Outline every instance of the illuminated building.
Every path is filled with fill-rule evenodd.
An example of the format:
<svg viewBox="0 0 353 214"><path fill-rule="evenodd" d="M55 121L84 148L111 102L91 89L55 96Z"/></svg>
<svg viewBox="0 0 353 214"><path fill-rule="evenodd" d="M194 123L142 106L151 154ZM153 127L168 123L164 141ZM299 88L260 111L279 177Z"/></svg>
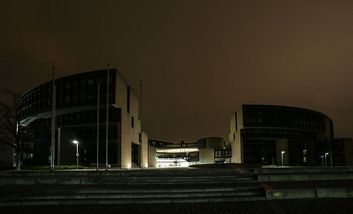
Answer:
<svg viewBox="0 0 353 214"><path fill-rule="evenodd" d="M236 163L270 165L280 165L282 161L286 165L319 165L321 162L322 155L330 151L330 146L333 136L333 127L332 120L325 115L319 112L301 108L285 106L267 105L242 105L240 109L231 116L229 138L232 148L232 162Z"/></svg>
<svg viewBox="0 0 353 214"><path fill-rule="evenodd" d="M75 148L71 141L76 138L80 145L80 164L88 166L96 164L97 113L98 83L100 86L99 101L99 160L100 164L105 164L106 151L105 147L106 141L106 107L107 93L109 95L108 163L112 166L127 168L134 166L146 167L148 163L147 150L148 145L147 135L141 131L141 124L139 112L139 97L127 83L121 74L115 69L109 69L109 94L107 91L107 70L100 70L76 74L56 79L56 159L56 165L60 165L75 164ZM28 91L22 95L20 99L19 109L20 125L30 127L33 133L33 142L25 148L24 159L24 164L33 165L48 165L50 158L50 148L51 142L50 135L51 129L52 89L52 82L48 81Z"/></svg>
<svg viewBox="0 0 353 214"><path fill-rule="evenodd" d="M225 143L223 138L217 137L209 137L200 139L196 142L192 143L187 143L181 142L175 143L152 140L149 141L149 163L151 167L156 167L160 168L167 167L186 167L190 165L204 164L225 163L230 163L231 157L231 152L230 145Z"/></svg>

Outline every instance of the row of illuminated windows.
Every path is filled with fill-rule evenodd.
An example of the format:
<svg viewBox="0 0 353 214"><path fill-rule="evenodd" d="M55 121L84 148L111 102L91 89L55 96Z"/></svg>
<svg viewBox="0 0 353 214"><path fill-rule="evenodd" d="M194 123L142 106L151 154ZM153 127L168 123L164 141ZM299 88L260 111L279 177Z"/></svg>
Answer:
<svg viewBox="0 0 353 214"><path fill-rule="evenodd" d="M188 154L186 153L158 153L157 152L156 157L161 158L186 158Z"/></svg>
<svg viewBox="0 0 353 214"><path fill-rule="evenodd" d="M231 150L215 150L214 152L214 156L215 158L224 157L231 157L232 155L232 154Z"/></svg>
<svg viewBox="0 0 353 214"><path fill-rule="evenodd" d="M33 159L33 153L23 153L23 159L25 160L29 159Z"/></svg>
<svg viewBox="0 0 353 214"><path fill-rule="evenodd" d="M157 158L166 159L170 159L181 158L190 162L200 161L199 160L199 152L190 152L188 153L157 153L156 156Z"/></svg>

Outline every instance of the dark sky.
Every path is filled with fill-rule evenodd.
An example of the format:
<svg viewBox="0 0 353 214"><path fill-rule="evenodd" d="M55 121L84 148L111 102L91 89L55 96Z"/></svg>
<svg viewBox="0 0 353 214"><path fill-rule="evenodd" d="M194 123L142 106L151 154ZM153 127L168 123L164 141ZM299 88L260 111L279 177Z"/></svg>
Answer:
<svg viewBox="0 0 353 214"><path fill-rule="evenodd" d="M139 80L143 79L144 89L144 130L149 134L150 138L177 141L181 140L192 141L205 136L227 136L230 116L242 103L252 103L290 105L312 109L323 112L334 120L336 136L353 138L353 1L311 1L307 0L285 1L190 0L98 1L79 0L73 1L35 0L33 1L2 1L0 12L0 87L21 92L50 79L51 65L57 65L58 76L104 68L107 62L118 68L136 90Z"/></svg>

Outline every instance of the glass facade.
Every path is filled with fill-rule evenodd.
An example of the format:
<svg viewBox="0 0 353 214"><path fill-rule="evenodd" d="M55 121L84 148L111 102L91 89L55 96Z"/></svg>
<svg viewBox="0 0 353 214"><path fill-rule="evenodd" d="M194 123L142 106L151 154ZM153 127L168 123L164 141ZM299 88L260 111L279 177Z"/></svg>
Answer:
<svg viewBox="0 0 353 214"><path fill-rule="evenodd" d="M84 73L61 78L55 80L56 90L56 108L59 114L59 109L64 109L76 107L80 107L92 105L96 105L97 101L97 94L98 82L100 85L100 104L106 104L106 95L107 73L106 69L101 71L97 71ZM19 100L19 114L21 119L33 116L40 113L51 111L52 105L52 82L47 82L25 93ZM115 85L116 71L111 69L110 76L110 88L109 95L110 103L114 103L115 91Z"/></svg>
<svg viewBox="0 0 353 214"><path fill-rule="evenodd" d="M332 121L322 113L306 109L284 106L262 105L242 105L243 119L243 127L240 131L234 131L232 134L234 141L236 133L240 135L243 159L242 161L247 164L275 165L281 164L282 160L281 153L284 152L284 163L291 165L315 165L320 163L320 155L331 150L330 145L333 135L333 128ZM235 118L235 127L238 126L237 118Z"/></svg>
<svg viewBox="0 0 353 214"><path fill-rule="evenodd" d="M248 139L243 140L244 164L245 163L255 164L270 165L275 165L276 161L276 141L274 140L266 140L260 139L258 140Z"/></svg>
<svg viewBox="0 0 353 214"><path fill-rule="evenodd" d="M280 107L255 105L243 106L244 122L244 127L275 127L296 129L300 129L320 131L325 131L326 125L325 120L326 116L318 112L298 108L290 107Z"/></svg>
<svg viewBox="0 0 353 214"><path fill-rule="evenodd" d="M107 86L107 70L91 71L61 78L55 79L56 91L56 125L57 137L56 150L61 149L61 164L70 164L75 163L74 148L71 141L74 139L79 141L80 164L85 165L89 165L96 163L97 111L98 84L100 84L100 109L99 113L100 121L100 162L105 164L105 137ZM31 148L27 149L24 164L45 165L49 164L50 154L49 150L51 142L51 120L52 98L52 82L50 81L24 93L19 102L19 114L22 125L28 126L33 132L35 139ZM116 70L111 68L109 80L109 135L108 139L109 155L109 163L113 165L118 164L119 159L118 154L120 138L119 128L121 123L121 109L113 107L111 104L115 103L116 89ZM58 147L59 129L60 129L60 148Z"/></svg>

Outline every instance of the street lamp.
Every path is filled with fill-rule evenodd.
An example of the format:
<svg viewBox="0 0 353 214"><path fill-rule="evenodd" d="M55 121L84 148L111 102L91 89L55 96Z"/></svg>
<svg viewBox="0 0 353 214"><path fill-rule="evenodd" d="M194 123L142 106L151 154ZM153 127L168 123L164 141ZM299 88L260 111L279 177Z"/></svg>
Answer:
<svg viewBox="0 0 353 214"><path fill-rule="evenodd" d="M284 163L284 157L285 151L281 151L281 164L283 167Z"/></svg>
<svg viewBox="0 0 353 214"><path fill-rule="evenodd" d="M320 157L322 165L323 168L324 165L324 155L321 155Z"/></svg>
<svg viewBox="0 0 353 214"><path fill-rule="evenodd" d="M78 171L79 159L79 152L78 148L79 142L76 140L71 141L75 144L76 144L76 155L77 169Z"/></svg>
<svg viewBox="0 0 353 214"><path fill-rule="evenodd" d="M325 165L328 166L327 159L327 157L329 154L327 151L324 156L325 160Z"/></svg>

